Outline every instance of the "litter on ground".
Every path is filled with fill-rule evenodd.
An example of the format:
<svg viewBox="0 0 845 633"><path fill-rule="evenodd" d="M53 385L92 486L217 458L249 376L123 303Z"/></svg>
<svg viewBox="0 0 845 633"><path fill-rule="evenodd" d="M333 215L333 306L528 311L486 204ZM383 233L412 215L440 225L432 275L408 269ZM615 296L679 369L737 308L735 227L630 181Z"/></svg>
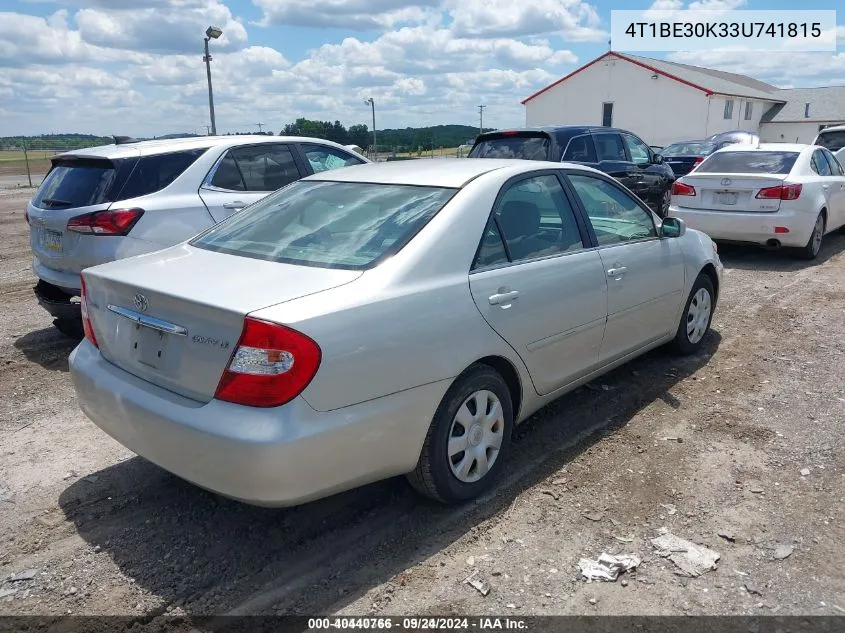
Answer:
<svg viewBox="0 0 845 633"><path fill-rule="evenodd" d="M677 568L676 574L689 577L697 577L708 571L716 569L716 564L721 555L710 549L673 535L664 529L660 536L651 540L652 544L656 549L658 555L672 561Z"/></svg>
<svg viewBox="0 0 845 633"><path fill-rule="evenodd" d="M596 560L592 559L582 558L579 562L579 566L581 570L582 576L589 580L604 581L616 581L620 573L634 569L640 565L641 559L634 554L613 556L603 552Z"/></svg>

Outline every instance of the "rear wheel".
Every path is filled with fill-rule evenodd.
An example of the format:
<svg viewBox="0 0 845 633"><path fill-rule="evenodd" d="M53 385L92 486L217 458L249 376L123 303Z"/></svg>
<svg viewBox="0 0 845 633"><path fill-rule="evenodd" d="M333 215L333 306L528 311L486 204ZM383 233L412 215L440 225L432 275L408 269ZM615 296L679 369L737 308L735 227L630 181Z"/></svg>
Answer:
<svg viewBox="0 0 845 633"><path fill-rule="evenodd" d="M508 453L513 425L513 414L510 393L504 380L496 371L485 365L474 365L456 380L444 397L436 412L426 437L417 467L407 478L420 493L444 503L452 503L469 500L489 490L500 471Z"/></svg>
<svg viewBox="0 0 845 633"><path fill-rule="evenodd" d="M698 351L711 324L715 295L713 284L710 278L705 274L701 273L697 278L690 293L673 342L673 346L678 353L685 355L689 355Z"/></svg>
<svg viewBox="0 0 845 633"><path fill-rule="evenodd" d="M820 251L822 244L825 231L825 225L826 223L824 213L820 213L817 218L811 235L807 244L802 248L798 250L798 254L802 259L811 260L815 259Z"/></svg>
<svg viewBox="0 0 845 633"><path fill-rule="evenodd" d="M658 215L662 218L664 218L668 216L671 199L671 189L667 189L663 194L661 200L660 206L658 211Z"/></svg>

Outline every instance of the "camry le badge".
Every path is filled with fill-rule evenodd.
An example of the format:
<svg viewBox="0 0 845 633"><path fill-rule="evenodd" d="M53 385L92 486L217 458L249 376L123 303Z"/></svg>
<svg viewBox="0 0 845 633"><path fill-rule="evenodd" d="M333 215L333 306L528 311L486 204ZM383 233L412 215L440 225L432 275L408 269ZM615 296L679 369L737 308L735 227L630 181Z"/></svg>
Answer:
<svg viewBox="0 0 845 633"><path fill-rule="evenodd" d="M140 294L135 294L133 298L133 302L136 309L141 312L145 312L148 307L148 300L144 295Z"/></svg>

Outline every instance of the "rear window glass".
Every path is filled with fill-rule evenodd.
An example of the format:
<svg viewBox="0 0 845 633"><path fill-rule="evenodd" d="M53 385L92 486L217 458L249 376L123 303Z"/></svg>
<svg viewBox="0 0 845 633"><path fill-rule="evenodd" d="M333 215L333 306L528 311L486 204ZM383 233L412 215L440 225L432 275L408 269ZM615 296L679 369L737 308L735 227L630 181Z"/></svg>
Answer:
<svg viewBox="0 0 845 633"><path fill-rule="evenodd" d="M533 160L549 160L550 139L546 136L513 135L504 137L485 139L477 142L467 157L474 158L520 159Z"/></svg>
<svg viewBox="0 0 845 633"><path fill-rule="evenodd" d="M34 206L45 209L80 207L106 203L114 201L115 190L120 188L117 184L121 161L111 161L104 159L88 159L66 158L57 160L34 196L32 202Z"/></svg>
<svg viewBox="0 0 845 633"><path fill-rule="evenodd" d="M836 152L844 147L845 147L845 130L841 131L823 132L819 134L815 144L824 147L833 152Z"/></svg>
<svg viewBox="0 0 845 633"><path fill-rule="evenodd" d="M714 153L695 170L699 173L755 173L786 174L790 172L799 155L797 152L749 151L736 152L732 151Z"/></svg>
<svg viewBox="0 0 845 633"><path fill-rule="evenodd" d="M199 158L203 154L208 150L206 148L154 155L141 157L125 185L119 194L120 199L130 199L154 193L163 189L169 185Z"/></svg>
<svg viewBox="0 0 845 633"><path fill-rule="evenodd" d="M380 184L312 181L299 181L261 200L217 225L191 242L195 247L241 256L293 264L333 268L358 269L366 268L399 251L455 194L455 189Z"/></svg>
<svg viewBox="0 0 845 633"><path fill-rule="evenodd" d="M714 150L714 143L679 143L671 145L661 150L660 153L665 156L704 156L710 153Z"/></svg>

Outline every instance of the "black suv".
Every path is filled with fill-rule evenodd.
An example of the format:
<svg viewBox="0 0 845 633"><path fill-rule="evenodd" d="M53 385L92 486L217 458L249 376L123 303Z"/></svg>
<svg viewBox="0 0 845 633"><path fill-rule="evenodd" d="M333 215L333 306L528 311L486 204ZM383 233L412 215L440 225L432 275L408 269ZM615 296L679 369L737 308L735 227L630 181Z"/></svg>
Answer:
<svg viewBox="0 0 845 633"><path fill-rule="evenodd" d="M596 168L614 177L643 200L661 217L665 217L670 203L671 189L675 176L671 168L663 162L663 158L633 133L620 129L595 126L563 126L530 128L489 132L478 136L468 158L523 159L578 163Z"/></svg>

